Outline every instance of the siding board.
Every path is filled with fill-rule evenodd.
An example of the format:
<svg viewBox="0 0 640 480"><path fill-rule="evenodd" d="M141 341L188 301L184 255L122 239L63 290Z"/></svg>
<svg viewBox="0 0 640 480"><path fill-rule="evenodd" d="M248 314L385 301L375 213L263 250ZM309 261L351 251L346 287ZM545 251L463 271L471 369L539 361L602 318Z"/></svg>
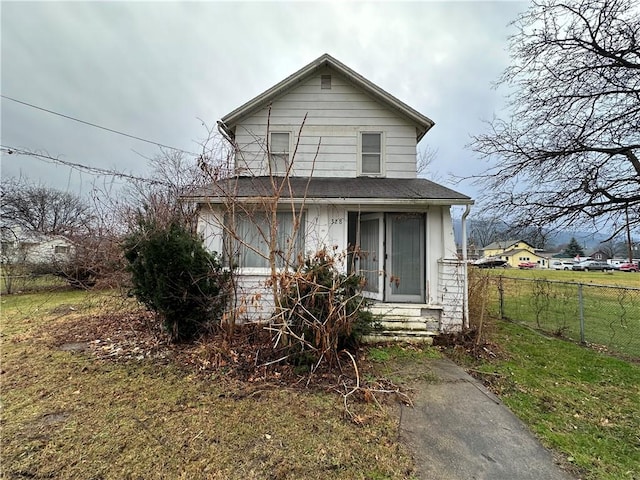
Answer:
<svg viewBox="0 0 640 480"><path fill-rule="evenodd" d="M416 138L416 125L357 89L344 79L330 71L324 72L332 74L332 89L323 91L320 87L320 72L272 102L271 109L265 108L250 115L236 126L236 140L243 153L243 160L239 165L245 164L248 170L256 174L266 174L267 167L264 157L265 143L258 140L266 135L268 123L272 131L288 131L292 133L291 152L298 146L293 171L296 176L310 175L314 159L317 155L313 174L317 176L355 176L357 171L359 136L361 131L378 131L384 133L385 143L384 155L386 176L400 178L415 178Z"/></svg>

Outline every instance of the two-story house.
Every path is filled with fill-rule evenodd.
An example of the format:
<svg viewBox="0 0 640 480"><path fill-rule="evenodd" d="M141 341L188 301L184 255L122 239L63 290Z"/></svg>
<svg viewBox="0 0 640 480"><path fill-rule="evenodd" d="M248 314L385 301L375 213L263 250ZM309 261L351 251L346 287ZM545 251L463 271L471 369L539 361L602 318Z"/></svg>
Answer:
<svg viewBox="0 0 640 480"><path fill-rule="evenodd" d="M266 91L226 115L218 122L219 128L232 144L235 151L235 175L215 182L191 197L201 205L198 228L209 250L232 253L239 277L241 301L248 319L268 319L274 301L264 283L269 274L270 258L277 257L279 267L296 258L296 254L311 255L323 248L343 254L341 266L344 271L355 271L366 278L365 295L377 302L376 312L386 314L389 322L404 323L404 329L432 333L458 329L462 326L466 301L466 266L457 256L450 211L452 205L469 206L474 202L467 196L417 176L416 162L417 144L433 125L432 121L326 53ZM278 223L272 231L268 220L275 207ZM278 244L275 250L269 247L275 238ZM228 238L232 222L234 238Z"/></svg>
<svg viewBox="0 0 640 480"><path fill-rule="evenodd" d="M534 263L543 268L549 268L549 258L544 255L533 246L524 240L518 239L509 239L506 240L494 242L484 247L482 251L484 257L495 257L506 261L508 266L517 268L519 264L530 262Z"/></svg>

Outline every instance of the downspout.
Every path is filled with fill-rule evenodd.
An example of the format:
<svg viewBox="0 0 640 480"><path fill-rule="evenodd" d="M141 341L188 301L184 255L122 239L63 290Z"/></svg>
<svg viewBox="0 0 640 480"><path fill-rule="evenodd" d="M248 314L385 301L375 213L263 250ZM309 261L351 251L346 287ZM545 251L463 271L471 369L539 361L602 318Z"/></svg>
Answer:
<svg viewBox="0 0 640 480"><path fill-rule="evenodd" d="M463 329L469 329L469 317L468 292L469 288L468 281L467 247L466 220L471 210L471 205L467 204L461 220L462 248L463 276L463 296L464 294L463 303Z"/></svg>

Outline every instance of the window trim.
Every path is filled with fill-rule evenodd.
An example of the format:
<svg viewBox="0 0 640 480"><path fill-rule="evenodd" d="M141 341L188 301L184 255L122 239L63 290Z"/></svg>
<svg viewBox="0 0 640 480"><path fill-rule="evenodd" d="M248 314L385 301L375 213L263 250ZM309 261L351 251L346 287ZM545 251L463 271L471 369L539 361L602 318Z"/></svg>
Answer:
<svg viewBox="0 0 640 480"><path fill-rule="evenodd" d="M266 156L267 160L266 171L272 175L285 175L291 163L292 139L293 136L291 131L289 130L277 128L273 128L269 133L269 148ZM273 134L288 134L288 143L286 152L272 152L273 138ZM285 162L285 171L278 171L273 167L278 165L273 162L277 158L283 158ZM286 159L283 157L286 153Z"/></svg>
<svg viewBox="0 0 640 480"><path fill-rule="evenodd" d="M385 153L386 147L385 131L377 130L362 129L358 131L358 141L357 164L357 175L360 177L386 177L386 157ZM363 156L363 134L378 134L380 137L380 171L376 173L363 172L362 164Z"/></svg>

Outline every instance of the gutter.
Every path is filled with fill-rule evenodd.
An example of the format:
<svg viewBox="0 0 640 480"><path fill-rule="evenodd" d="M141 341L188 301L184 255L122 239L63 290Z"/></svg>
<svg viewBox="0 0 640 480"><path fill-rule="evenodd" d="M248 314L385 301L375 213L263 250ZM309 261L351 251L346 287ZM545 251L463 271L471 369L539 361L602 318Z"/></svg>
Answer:
<svg viewBox="0 0 640 480"><path fill-rule="evenodd" d="M474 201L463 199L423 199L409 198L405 199L389 198L366 198L356 197L352 198L338 197L291 197L283 194L278 200L278 204L289 204L293 203L297 204L310 203L324 205L358 205L362 207L381 208L392 206L401 207L406 211L422 211L425 207L432 206L445 206L466 205L468 209ZM201 203L207 203L213 205L217 204L221 205L225 204L226 196L217 197L212 191L209 195L192 195L189 200ZM265 201L272 200L273 196L263 196L237 197L236 200L248 204L264 204Z"/></svg>

